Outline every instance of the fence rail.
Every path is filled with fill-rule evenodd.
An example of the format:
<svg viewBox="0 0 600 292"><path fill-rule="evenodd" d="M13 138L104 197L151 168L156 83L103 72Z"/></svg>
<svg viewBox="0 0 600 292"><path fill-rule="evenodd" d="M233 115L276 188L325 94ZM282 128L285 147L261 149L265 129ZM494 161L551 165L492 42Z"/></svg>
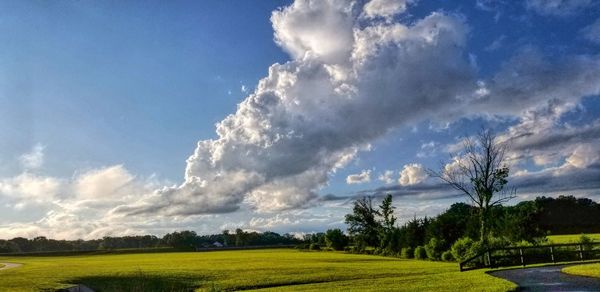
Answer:
<svg viewBox="0 0 600 292"><path fill-rule="evenodd" d="M460 271L464 271L485 268L494 268L512 266L524 266L534 264L583 261L600 260L600 242L593 242L591 243L582 243L560 244L533 246L499 248L489 249L459 263Z"/></svg>

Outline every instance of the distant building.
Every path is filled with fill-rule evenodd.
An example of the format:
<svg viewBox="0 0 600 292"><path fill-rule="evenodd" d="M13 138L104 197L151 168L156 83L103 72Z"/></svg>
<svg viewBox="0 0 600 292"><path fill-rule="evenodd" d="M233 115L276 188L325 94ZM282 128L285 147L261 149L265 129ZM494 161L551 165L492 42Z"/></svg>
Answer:
<svg viewBox="0 0 600 292"><path fill-rule="evenodd" d="M213 244L214 247L222 247L225 246L221 243L217 241L216 240Z"/></svg>

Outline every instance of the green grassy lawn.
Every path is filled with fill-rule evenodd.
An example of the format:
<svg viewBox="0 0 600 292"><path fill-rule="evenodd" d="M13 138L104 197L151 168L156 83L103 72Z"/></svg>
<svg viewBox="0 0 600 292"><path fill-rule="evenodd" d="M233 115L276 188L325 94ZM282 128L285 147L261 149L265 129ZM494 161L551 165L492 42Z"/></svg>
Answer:
<svg viewBox="0 0 600 292"><path fill-rule="evenodd" d="M553 243L559 244L566 243L575 243L579 242L579 241L581 234L572 234L568 235L553 235L547 236L548 240L552 242ZM596 234L585 234L588 236L594 240L595 241L599 241L600 243L600 234L598 233Z"/></svg>
<svg viewBox="0 0 600 292"><path fill-rule="evenodd" d="M562 272L569 274L584 276L600 278L600 263L593 263L591 264L586 264L570 266L562 269ZM575 234L573 235L560 235L548 236L549 240L555 243L578 243L581 234ZM600 234L585 234L597 242L600 242Z"/></svg>
<svg viewBox="0 0 600 292"><path fill-rule="evenodd" d="M0 268L2 268L6 265L1 264L0 263Z"/></svg>
<svg viewBox="0 0 600 292"><path fill-rule="evenodd" d="M600 278L600 263L593 263L595 264L590 264L578 265L570 266L562 269L562 272L569 274L584 276Z"/></svg>
<svg viewBox="0 0 600 292"><path fill-rule="evenodd" d="M333 290L344 291L352 290L391 291L504 291L516 289L515 284L488 275L482 270L458 272L458 264L426 261L406 260L376 256L347 254L335 252L304 252L288 249L223 251L216 252L131 254L46 257L0 257L0 262L23 263L22 267L0 271L0 291L26 291L61 288L76 283L86 284L92 288L103 291L179 291L194 288L201 290L249 290L253 289L311 291Z"/></svg>

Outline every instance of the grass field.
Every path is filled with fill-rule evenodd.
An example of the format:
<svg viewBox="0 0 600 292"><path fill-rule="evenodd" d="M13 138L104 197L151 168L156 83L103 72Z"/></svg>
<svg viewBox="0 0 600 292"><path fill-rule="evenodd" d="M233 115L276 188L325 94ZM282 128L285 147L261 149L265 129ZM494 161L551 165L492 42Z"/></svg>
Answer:
<svg viewBox="0 0 600 292"><path fill-rule="evenodd" d="M263 289L267 290L314 291L330 290L345 291L392 291L502 291L513 290L517 287L512 283L488 275L483 271L458 272L458 264L426 261L407 260L367 255L357 255L332 252L304 252L287 249L227 251L196 253L168 253L51 257L0 257L0 262L23 263L22 267L0 271L0 291L26 291L62 288L78 282L102 291L179 291L194 288L200 291L239 290Z"/></svg>
<svg viewBox="0 0 600 292"><path fill-rule="evenodd" d="M569 274L585 276L591 277L600 278L600 263L595 263L593 264L578 265L567 267L563 269L562 268L562 272Z"/></svg>
<svg viewBox="0 0 600 292"><path fill-rule="evenodd" d="M547 236L548 240L554 243L560 244L563 243L576 243L579 241L581 234L572 234L568 235L553 235ZM595 241L599 241L600 243L600 234L596 233L598 234L585 234L594 240Z"/></svg>

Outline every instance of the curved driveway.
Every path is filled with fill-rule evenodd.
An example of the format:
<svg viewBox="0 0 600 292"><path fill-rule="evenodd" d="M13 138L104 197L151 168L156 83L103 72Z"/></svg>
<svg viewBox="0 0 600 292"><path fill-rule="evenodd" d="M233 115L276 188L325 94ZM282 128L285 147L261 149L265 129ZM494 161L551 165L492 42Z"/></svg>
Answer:
<svg viewBox="0 0 600 292"><path fill-rule="evenodd" d="M571 275L560 272L567 265L561 265L557 266L505 270L490 272L491 275L511 281L515 283L520 287L520 291L600 291L600 280L595 278Z"/></svg>

